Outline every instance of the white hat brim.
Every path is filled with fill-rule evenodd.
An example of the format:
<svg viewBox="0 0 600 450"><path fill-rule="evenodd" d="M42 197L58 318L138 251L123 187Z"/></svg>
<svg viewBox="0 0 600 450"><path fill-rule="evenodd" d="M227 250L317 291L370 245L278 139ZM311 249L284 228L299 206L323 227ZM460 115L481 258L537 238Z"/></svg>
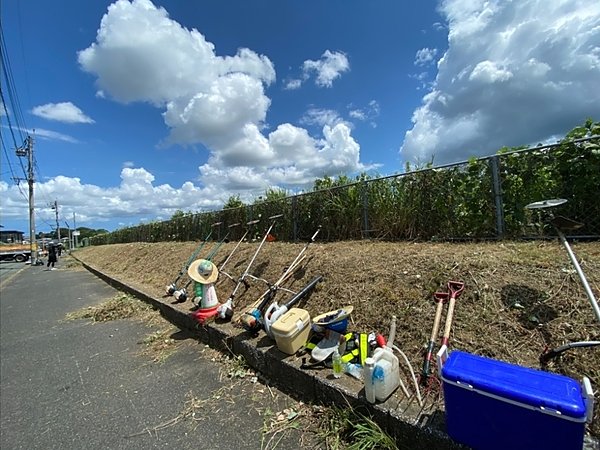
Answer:
<svg viewBox="0 0 600 450"><path fill-rule="evenodd" d="M317 316L312 319L314 324L324 326L341 321L349 317L353 310L353 305L349 305L342 308L324 313Z"/></svg>

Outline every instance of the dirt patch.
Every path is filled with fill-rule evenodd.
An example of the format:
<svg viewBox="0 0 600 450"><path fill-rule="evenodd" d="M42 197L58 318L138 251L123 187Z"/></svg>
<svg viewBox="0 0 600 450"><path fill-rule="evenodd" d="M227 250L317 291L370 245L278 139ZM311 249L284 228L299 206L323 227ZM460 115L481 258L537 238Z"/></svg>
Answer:
<svg viewBox="0 0 600 450"><path fill-rule="evenodd" d="M570 342L600 339L600 328L584 290L564 248L558 242L446 243L392 243L360 241L310 245L302 268L285 285L292 290L298 290L319 274L325 277L310 296L299 304L313 315L347 305L354 305L351 330L364 332L378 331L387 336L391 314L397 315L398 325L395 342L407 355L416 371L422 367L423 349L430 337L435 309L432 293L444 289L449 280L463 281L466 287L457 302L450 341L450 347L529 367L540 368L539 356L544 350ZM126 243L77 250L77 257L88 264L157 298L164 297L166 286L172 282L199 243ZM571 350L549 363L544 369L580 379L588 376L596 390L600 383L600 347ZM253 275L274 283L305 244L270 242L263 247L250 271ZM572 244L573 249L596 296L600 296L600 242ZM224 269L236 279L243 273L256 248L257 243L243 243ZM239 289L236 301L236 312L253 303L268 288L264 282L251 281L248 288ZM218 300L225 301L234 289L234 282L222 276L217 285ZM220 267L236 243L229 243L222 246L213 260ZM592 434L600 437L600 422L596 406ZM192 305L189 301L173 306L187 312ZM276 297L281 303L291 295L281 291ZM177 284L182 287L187 281L186 275Z"/></svg>

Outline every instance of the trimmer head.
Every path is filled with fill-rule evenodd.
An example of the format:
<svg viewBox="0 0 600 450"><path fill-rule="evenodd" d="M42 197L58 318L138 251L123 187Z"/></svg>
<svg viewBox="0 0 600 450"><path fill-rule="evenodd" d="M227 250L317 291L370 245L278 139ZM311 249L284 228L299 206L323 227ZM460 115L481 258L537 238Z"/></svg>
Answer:
<svg viewBox="0 0 600 450"><path fill-rule="evenodd" d="M179 290L176 290L173 294L176 300L176 303L182 303L186 301L188 297L187 296L187 292L186 288L183 288Z"/></svg>
<svg viewBox="0 0 600 450"><path fill-rule="evenodd" d="M168 285L165 290L167 295L173 295L177 289L176 285L173 283L172 283Z"/></svg>
<svg viewBox="0 0 600 450"><path fill-rule="evenodd" d="M230 298L226 302L218 306L217 311L219 318L226 320L230 320L232 318L233 314L233 302Z"/></svg>

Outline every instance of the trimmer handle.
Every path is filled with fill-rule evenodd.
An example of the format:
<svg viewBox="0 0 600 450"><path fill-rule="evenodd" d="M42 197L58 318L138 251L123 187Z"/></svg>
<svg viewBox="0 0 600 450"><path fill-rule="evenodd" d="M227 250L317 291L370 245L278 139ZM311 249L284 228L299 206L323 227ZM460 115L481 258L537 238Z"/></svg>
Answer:
<svg viewBox="0 0 600 450"><path fill-rule="evenodd" d="M434 296L434 300L436 303L443 302L441 303L445 303L447 302L449 297L449 293L447 292L436 292L432 295Z"/></svg>
<svg viewBox="0 0 600 450"><path fill-rule="evenodd" d="M317 229L310 239L309 242L314 242L322 227L322 225L319 225Z"/></svg>
<svg viewBox="0 0 600 450"><path fill-rule="evenodd" d="M465 286L463 282L455 281L449 281L447 285L448 289L450 292L450 298L454 299L458 298L463 291Z"/></svg>
<svg viewBox="0 0 600 450"><path fill-rule="evenodd" d="M307 295L309 291L313 289L316 285L318 283L324 278L320 275L315 277L303 288L292 297L284 306L289 309L305 296Z"/></svg>

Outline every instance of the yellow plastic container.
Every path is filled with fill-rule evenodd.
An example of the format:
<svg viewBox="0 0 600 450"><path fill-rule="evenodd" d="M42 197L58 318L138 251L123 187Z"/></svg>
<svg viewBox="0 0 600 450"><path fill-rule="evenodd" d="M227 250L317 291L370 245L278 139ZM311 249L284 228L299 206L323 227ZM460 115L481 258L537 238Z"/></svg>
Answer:
<svg viewBox="0 0 600 450"><path fill-rule="evenodd" d="M292 308L277 320L272 326L272 332L279 350L286 354L293 355L307 342L310 330L310 316L307 310L297 308Z"/></svg>

